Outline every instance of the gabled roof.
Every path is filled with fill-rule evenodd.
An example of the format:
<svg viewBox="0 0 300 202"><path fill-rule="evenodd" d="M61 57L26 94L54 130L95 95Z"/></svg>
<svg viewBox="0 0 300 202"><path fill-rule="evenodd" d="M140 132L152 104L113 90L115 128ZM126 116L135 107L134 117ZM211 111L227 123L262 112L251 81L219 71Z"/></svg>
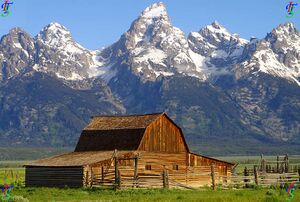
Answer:
<svg viewBox="0 0 300 202"><path fill-rule="evenodd" d="M85 151L104 151L117 149L120 150L137 150L140 143L144 135L145 129L141 128L135 129L127 129L105 130L85 130L82 132L76 147L75 150L76 152Z"/></svg>
<svg viewBox="0 0 300 202"><path fill-rule="evenodd" d="M127 115L105 116L94 116L89 124L83 130L76 147L74 152L91 151L105 151L117 149L120 150L137 150L143 137L146 128L159 117L165 113L154 113L156 114L132 115Z"/></svg>
<svg viewBox="0 0 300 202"><path fill-rule="evenodd" d="M145 128L150 124L157 118L163 114L165 113L156 113L154 114L134 115L127 115L107 116L94 116L91 121L84 129L85 130L107 130L126 129L132 129Z"/></svg>

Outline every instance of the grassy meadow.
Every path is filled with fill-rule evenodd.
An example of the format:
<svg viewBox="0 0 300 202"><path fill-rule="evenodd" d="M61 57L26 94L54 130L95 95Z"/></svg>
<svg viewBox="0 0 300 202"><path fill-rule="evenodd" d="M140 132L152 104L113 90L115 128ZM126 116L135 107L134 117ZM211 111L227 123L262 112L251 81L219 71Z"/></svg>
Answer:
<svg viewBox="0 0 300 202"><path fill-rule="evenodd" d="M70 189L66 188L62 189L52 188L16 188L10 194L20 201L55 201L84 202L132 202L136 201L140 202L165 201L170 201L205 202L278 202L285 201L287 197L287 194L284 189L256 189L234 190L221 190L213 191L208 189L192 190L187 190L171 189L167 190L161 189L142 189L118 190L118 191L99 189ZM300 191L296 190L294 193L294 202L300 201Z"/></svg>
<svg viewBox="0 0 300 202"><path fill-rule="evenodd" d="M25 188L23 183L24 181L24 168L21 166L27 161L0 161L0 185L1 187L6 183L14 186L11 192L11 201L21 201L26 202L30 201L57 202L63 201L76 202L127 202L166 201L208 202L281 202L286 201L287 195L285 189L276 188L276 187L265 188L257 187L249 189L233 189L221 190L220 188L216 191L206 188L192 190L172 189L135 189L119 190L115 191L110 189L98 188L61 188ZM245 165L250 167L257 163L260 157L256 156L257 157L222 157L222 159L239 164L238 169L242 170ZM300 190L298 186L294 193L294 197L293 202L300 202ZM265 157L273 160L277 157L271 157ZM295 164L300 163L297 161Z"/></svg>

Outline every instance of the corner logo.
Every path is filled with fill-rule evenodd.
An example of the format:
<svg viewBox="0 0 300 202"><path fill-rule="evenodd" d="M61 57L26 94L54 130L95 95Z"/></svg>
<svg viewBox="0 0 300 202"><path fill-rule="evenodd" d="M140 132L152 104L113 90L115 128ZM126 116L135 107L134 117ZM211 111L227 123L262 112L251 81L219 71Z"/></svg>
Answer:
<svg viewBox="0 0 300 202"><path fill-rule="evenodd" d="M9 9L10 5L14 3L13 2L9 2L9 0L4 0L6 1L2 4L1 8L2 8L1 12L2 10L1 16L4 17L8 16L10 14Z"/></svg>
<svg viewBox="0 0 300 202"><path fill-rule="evenodd" d="M288 198L287 196L286 201L291 201L294 197L294 193L293 193L296 187L292 184L290 184L286 189L287 194L288 192Z"/></svg>
<svg viewBox="0 0 300 202"><path fill-rule="evenodd" d="M3 196L1 197L2 201L6 201L10 199L11 196L10 195L11 188L13 188L13 186L9 186L7 183L6 186L2 188L2 190Z"/></svg>
<svg viewBox="0 0 300 202"><path fill-rule="evenodd" d="M297 3L293 3L292 1L290 2L289 3L286 7L287 13L286 18L290 18L294 16L294 11L293 11L295 7L295 6L299 5Z"/></svg>

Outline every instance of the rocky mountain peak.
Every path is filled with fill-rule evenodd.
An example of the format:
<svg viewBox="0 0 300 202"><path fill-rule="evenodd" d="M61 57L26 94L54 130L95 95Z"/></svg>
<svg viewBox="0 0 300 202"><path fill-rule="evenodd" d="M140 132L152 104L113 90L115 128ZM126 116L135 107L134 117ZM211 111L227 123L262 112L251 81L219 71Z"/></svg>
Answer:
<svg viewBox="0 0 300 202"><path fill-rule="evenodd" d="M291 42L295 42L295 40L299 40L300 39L300 35L293 23L287 22L289 23L282 24L275 28L269 33L267 35L265 39L270 42L273 43L280 42L281 45L288 45L290 41Z"/></svg>
<svg viewBox="0 0 300 202"><path fill-rule="evenodd" d="M61 24L54 22L52 22L41 30L35 38L36 43L37 53L39 55L38 60L36 60L33 69L37 71L48 72L55 75L59 78L66 80L81 80L90 77L90 68L96 64L93 60L94 56L92 52L84 48L80 45L74 41L69 30Z"/></svg>
<svg viewBox="0 0 300 202"><path fill-rule="evenodd" d="M19 27L15 27L9 30L9 32L10 35L17 35L19 33L23 33L27 34L28 33L21 28Z"/></svg>
<svg viewBox="0 0 300 202"><path fill-rule="evenodd" d="M1 40L2 45L9 45L6 43L8 43L13 46L13 47L18 49L27 48L28 46L33 47L33 43L29 34L21 28L17 27L15 27L10 30L8 34L4 35Z"/></svg>
<svg viewBox="0 0 300 202"><path fill-rule="evenodd" d="M191 32L188 37L189 46L194 52L199 54L207 58L206 63L210 63L209 68L210 66L211 71L216 72L220 72L216 74L219 75L227 72L226 68L238 62L241 55L242 55L245 45L248 44L248 41L240 38L237 34L233 34L228 31L225 27L215 20L213 23L202 28L197 32ZM211 67L216 67L216 69Z"/></svg>
<svg viewBox="0 0 300 202"><path fill-rule="evenodd" d="M36 37L37 39L38 40L42 42L46 45L51 46L60 46L66 43L74 42L73 41L70 31L67 28L60 24L55 22L54 22L52 23L51 23L42 29Z"/></svg>
<svg viewBox="0 0 300 202"><path fill-rule="evenodd" d="M132 48L143 45L149 43L156 43L160 42L163 38L172 32L172 27L165 5L162 3L156 3L146 8L132 24L130 28L126 34L127 42L127 48Z"/></svg>
<svg viewBox="0 0 300 202"><path fill-rule="evenodd" d="M196 75L199 73L193 60L193 58L197 60L199 64L202 62L202 58L196 58L198 54L194 54L192 58L185 34L179 29L173 26L167 13L165 5L162 3L156 3L146 8L132 24L129 30L122 35L121 39L107 50L102 51L105 53L110 52L115 53L120 56L124 56L128 63L132 72L140 77L144 80L154 80L161 75L164 76L170 76L179 73L186 73Z"/></svg>
<svg viewBox="0 0 300 202"><path fill-rule="evenodd" d="M281 35L287 35L292 34L297 32L297 30L294 25L293 23L289 22L285 23L280 25L276 28L272 30L273 35L274 34Z"/></svg>
<svg viewBox="0 0 300 202"><path fill-rule="evenodd" d="M300 84L300 79L299 81L300 73L300 60L300 34L292 23L285 23L272 30L264 39L258 40L256 39L251 41L244 52L248 54L247 58L250 59L240 64L243 68L239 68L238 72L243 72L246 74L250 74L257 75L261 72L277 77L284 78L294 83Z"/></svg>
<svg viewBox="0 0 300 202"><path fill-rule="evenodd" d="M4 35L1 39L0 46L0 81L8 79L20 73L27 68L29 64L33 63L34 47L34 41L27 32L18 27L10 30L8 34Z"/></svg>
<svg viewBox="0 0 300 202"><path fill-rule="evenodd" d="M168 19L168 15L167 13L166 6L161 2L157 3L155 3L148 7L141 13L140 17L143 18L153 19L154 18L161 18Z"/></svg>

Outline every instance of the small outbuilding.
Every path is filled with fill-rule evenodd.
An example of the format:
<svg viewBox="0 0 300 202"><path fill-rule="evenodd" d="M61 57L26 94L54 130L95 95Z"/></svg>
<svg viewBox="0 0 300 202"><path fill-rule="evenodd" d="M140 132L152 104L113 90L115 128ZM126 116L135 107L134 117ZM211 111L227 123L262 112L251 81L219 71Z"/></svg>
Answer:
<svg viewBox="0 0 300 202"><path fill-rule="evenodd" d="M208 184L210 177L194 178L194 180L188 178L189 174L196 173L208 173L213 166L214 171L220 176L218 180L226 180L231 175L232 163L230 163L191 152L186 142L181 128L174 123L165 113L157 113L157 114L110 116L95 116L82 132L74 152L64 154L31 162L25 165L26 174L25 181L25 186L37 186L60 187L66 186L73 187L91 186L121 183L121 178L125 184L126 179L132 181L132 186L141 187L147 183L147 179L151 176L159 176L156 178L164 180L167 173L170 180L189 186L199 186Z"/></svg>

